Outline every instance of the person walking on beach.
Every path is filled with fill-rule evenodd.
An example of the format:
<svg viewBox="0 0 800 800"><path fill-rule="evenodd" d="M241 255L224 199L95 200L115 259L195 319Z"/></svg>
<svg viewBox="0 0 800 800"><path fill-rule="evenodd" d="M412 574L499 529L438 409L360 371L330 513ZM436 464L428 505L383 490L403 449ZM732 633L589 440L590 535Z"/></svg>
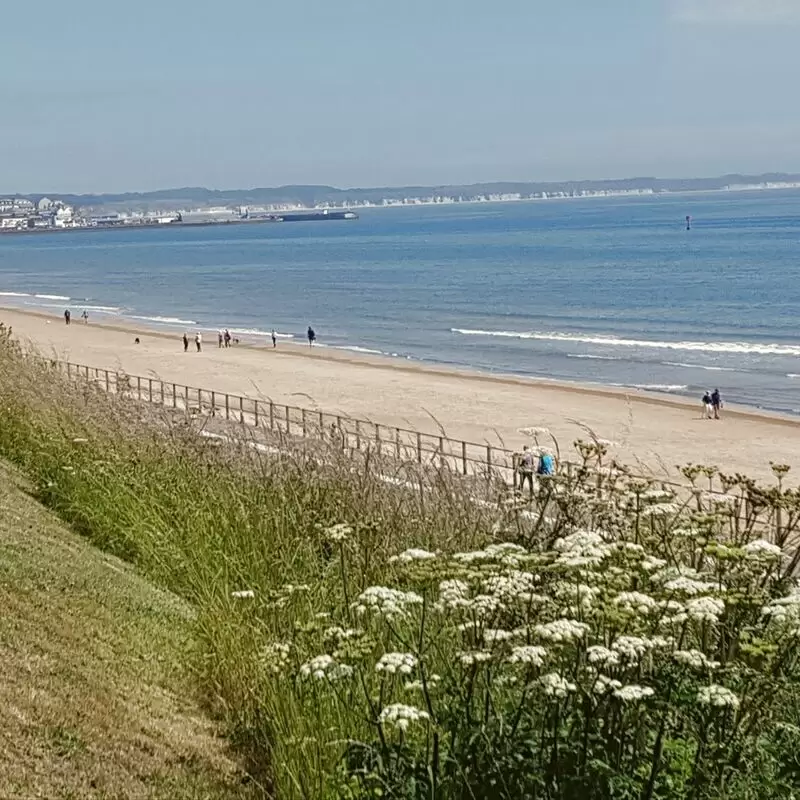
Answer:
<svg viewBox="0 0 800 800"><path fill-rule="evenodd" d="M196 349L198 353L202 351L202 336L199 330L196 334L195 339Z"/></svg>
<svg viewBox="0 0 800 800"><path fill-rule="evenodd" d="M222 330L218 330L218 348L222 349L223 345L224 336Z"/></svg>
<svg viewBox="0 0 800 800"><path fill-rule="evenodd" d="M84 322L84 324L88 324L88 311L84 310L81 316Z"/></svg>
<svg viewBox="0 0 800 800"><path fill-rule="evenodd" d="M277 345L277 340L276 331L272 328L271 335L273 349L275 349Z"/></svg>
<svg viewBox="0 0 800 800"><path fill-rule="evenodd" d="M722 405L721 396L719 391L716 387L714 391L711 395L711 403L713 410L713 419L720 419L720 412Z"/></svg>
<svg viewBox="0 0 800 800"><path fill-rule="evenodd" d="M64 313L65 323L66 325L70 325L71 319L71 313L69 309L66 309Z"/></svg>
<svg viewBox="0 0 800 800"><path fill-rule="evenodd" d="M183 335L183 340L182 338L184 348L184 352L188 351L189 344L189 340L188 336L185 332Z"/></svg>
<svg viewBox="0 0 800 800"><path fill-rule="evenodd" d="M528 483L531 496L534 490L533 475L534 477L535 458L533 453L530 449L528 445L524 445L523 452L519 465L520 484L519 485L520 492L524 491L526 482Z"/></svg>
<svg viewBox="0 0 800 800"><path fill-rule="evenodd" d="M711 395L707 389L702 397L703 411L703 415L705 419L711 419L713 412L712 400Z"/></svg>
<svg viewBox="0 0 800 800"><path fill-rule="evenodd" d="M307 332L307 336L309 344L309 347L312 347L316 339L316 335L314 329L309 325Z"/></svg>
<svg viewBox="0 0 800 800"><path fill-rule="evenodd" d="M224 344L225 348L229 348L231 343L231 335L228 329L225 329L224 334Z"/></svg>

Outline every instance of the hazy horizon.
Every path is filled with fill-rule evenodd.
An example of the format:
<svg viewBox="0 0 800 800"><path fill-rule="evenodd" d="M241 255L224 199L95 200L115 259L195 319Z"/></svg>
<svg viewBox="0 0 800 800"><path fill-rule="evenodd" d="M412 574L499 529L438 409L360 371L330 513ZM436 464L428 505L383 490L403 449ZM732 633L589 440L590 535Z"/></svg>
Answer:
<svg viewBox="0 0 800 800"><path fill-rule="evenodd" d="M427 186L489 182L595 180L619 175L681 177L800 170L800 111L793 102L793 78L800 70L800 3L790 0L655 0L651 3L523 0L503 0L489 5L473 0L408 1L402 6L379 6L366 0L306 0L274 6L243 0L225 14L216 0L164 4L141 0L132 15L129 7L92 0L76 5L40 0L34 15L24 3L4 8L0 37L0 69L13 78L0 85L4 121L0 133L0 183L8 193L109 193L154 191L154 187L324 185L354 187Z"/></svg>

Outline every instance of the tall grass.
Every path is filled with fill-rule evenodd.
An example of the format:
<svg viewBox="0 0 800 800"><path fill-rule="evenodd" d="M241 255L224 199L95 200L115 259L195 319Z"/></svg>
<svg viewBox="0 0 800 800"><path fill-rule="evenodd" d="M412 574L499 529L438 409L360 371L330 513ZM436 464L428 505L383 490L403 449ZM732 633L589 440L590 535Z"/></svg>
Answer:
<svg viewBox="0 0 800 800"><path fill-rule="evenodd" d="M279 454L266 454L242 441L225 446L199 436L198 420L125 400L73 382L0 337L0 455L19 464L34 481L41 499L96 544L131 561L153 580L188 599L196 610L196 638L187 661L210 708L223 717L266 792L282 798L362 797L787 797L799 772L782 762L799 742L795 635L781 650L757 610L791 589L796 562L792 554L739 581L747 544L774 529L773 542L785 550L800 520L799 494L785 486L786 470L776 465L777 486L761 487L741 476L723 476L727 500L710 500L699 488L682 500L615 467L597 470L607 446L583 442L578 447L587 469L575 471L568 485L555 481L529 501L511 495L497 504L474 503L474 486L449 474L362 457L355 461L337 449L282 441ZM548 678L502 672L512 661L511 633L527 646L536 647L531 631L568 613L610 646L624 632L644 636L644 623L607 612L613 591L649 591L655 603L671 599L635 569L603 584L604 569L564 566L558 545L580 529L603 530L603 546L617 540L700 576L714 563L719 595L749 609L724 626L679 635L711 661L726 649L727 685L738 691L749 670L769 697L744 721L735 715L703 728L690 713L652 715L663 727L648 725L646 709L632 719L611 701L599 713L586 686L586 642L559 655L558 665L575 706L564 703L555 718ZM505 582L512 573L535 576L545 600L542 609L519 607L494 596L488 618L473 613L486 586ZM398 615L358 616L359 597L372 586L413 593L422 601ZM411 707L398 671L376 670L382 655L402 650L423 693ZM637 673L663 692L653 708L669 708L668 668L658 659L618 678L630 683ZM441 582L460 580L470 616L449 615L439 596ZM591 586L596 608L560 601L564 586ZM724 736L733 725L731 749L708 747L707 735ZM611 738L627 741L610 761L599 756ZM688 528L693 534L678 548L673 531ZM690 467L689 479L714 475L703 467ZM397 720L404 708L416 709L416 722ZM428 679L440 675L439 699L435 699ZM479 554L460 561L449 556L460 551ZM513 549L484 549L497 542L513 543ZM484 630L508 631L495 641ZM758 757L743 756L745 746L756 748ZM576 735L583 749L569 748ZM400 481L385 480L392 469Z"/></svg>

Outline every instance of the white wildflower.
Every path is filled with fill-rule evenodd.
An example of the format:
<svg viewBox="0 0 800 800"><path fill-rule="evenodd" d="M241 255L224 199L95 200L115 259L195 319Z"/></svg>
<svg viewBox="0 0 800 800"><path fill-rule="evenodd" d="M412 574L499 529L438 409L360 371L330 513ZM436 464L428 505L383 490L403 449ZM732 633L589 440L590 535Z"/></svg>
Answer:
<svg viewBox="0 0 800 800"><path fill-rule="evenodd" d="M514 633L511 631L500 629L484 629L483 634L484 642L487 646L491 646L509 640L514 637Z"/></svg>
<svg viewBox="0 0 800 800"><path fill-rule="evenodd" d="M651 489L641 493L641 498L646 501L655 503L660 502L671 501L675 496L673 491L662 489Z"/></svg>
<svg viewBox="0 0 800 800"><path fill-rule="evenodd" d="M653 556L647 556L640 562L640 566L647 572L654 572L664 567L668 563L664 560Z"/></svg>
<svg viewBox="0 0 800 800"><path fill-rule="evenodd" d="M537 625L534 628L534 633L543 639L556 643L573 641L581 638L588 632L589 628L587 624L571 619L559 619L551 622Z"/></svg>
<svg viewBox="0 0 800 800"><path fill-rule="evenodd" d="M672 502L663 502L661 503L657 503L647 507L642 510L642 516L660 518L677 515L681 511L681 507L679 504Z"/></svg>
<svg viewBox="0 0 800 800"><path fill-rule="evenodd" d="M770 617L775 622L781 623L800 620L800 588L794 588L789 595L775 599L762 608L762 615Z"/></svg>
<svg viewBox="0 0 800 800"><path fill-rule="evenodd" d="M518 429L518 433L525 436L533 437L542 436L547 436L552 434L549 429L545 427L533 427L526 427Z"/></svg>
<svg viewBox="0 0 800 800"><path fill-rule="evenodd" d="M238 590L231 592L231 597L235 599L251 599L255 597L255 590Z"/></svg>
<svg viewBox="0 0 800 800"><path fill-rule="evenodd" d="M404 689L408 691L423 691L427 685L428 690L434 689L441 683L441 676L435 673L426 676L425 683L421 680L407 681L404 685Z"/></svg>
<svg viewBox="0 0 800 800"><path fill-rule="evenodd" d="M736 503L736 498L731 495L707 492L702 495L702 499L709 504L720 508L725 507L730 507Z"/></svg>
<svg viewBox="0 0 800 800"><path fill-rule="evenodd" d="M748 556L753 559L776 560L781 558L783 554L780 547L772 543L762 539L758 539L750 542L742 548Z"/></svg>
<svg viewBox="0 0 800 800"><path fill-rule="evenodd" d="M659 602L659 607L664 613L660 624L667 625L681 624L689 618L685 606L680 602L673 600L665 600Z"/></svg>
<svg viewBox="0 0 800 800"><path fill-rule="evenodd" d="M261 653L261 662L267 670L275 674L279 674L285 670L289 663L291 648L291 644L280 642L274 642L264 647Z"/></svg>
<svg viewBox="0 0 800 800"><path fill-rule="evenodd" d="M633 554L644 555L645 552L644 547L633 542L625 541L620 541L615 544L616 549L625 552Z"/></svg>
<svg viewBox="0 0 800 800"><path fill-rule="evenodd" d="M328 628L324 631L323 635L326 640L332 640L337 642L349 639L359 635L359 631L355 629L347 629L337 626L333 626Z"/></svg>
<svg viewBox="0 0 800 800"><path fill-rule="evenodd" d="M598 674L592 687L592 692L595 694L606 694L610 692L622 688L622 682L602 674Z"/></svg>
<svg viewBox="0 0 800 800"><path fill-rule="evenodd" d="M389 563L401 563L406 564L417 561L422 561L435 559L437 557L435 553L422 549L410 548L397 555L393 556L389 558Z"/></svg>
<svg viewBox="0 0 800 800"><path fill-rule="evenodd" d="M415 707L397 703L384 707L379 716L379 719L382 724L396 727L403 731L407 729L411 723L425 721L429 719L428 713Z"/></svg>
<svg viewBox="0 0 800 800"><path fill-rule="evenodd" d="M341 543L347 540L353 533L353 529L350 525L343 523L339 523L325 529L323 532L324 537L329 541L335 543Z"/></svg>
<svg viewBox="0 0 800 800"><path fill-rule="evenodd" d="M698 691L697 698L697 702L702 705L718 707L726 707L736 709L740 706L740 701L738 697L735 693L724 687L716 684L712 684L709 686L703 687Z"/></svg>
<svg viewBox="0 0 800 800"><path fill-rule="evenodd" d="M527 552L524 547L508 542L489 545L482 550L456 553L451 558L462 563L471 563L483 561L505 563L514 566L517 562L517 556L525 555Z"/></svg>
<svg viewBox="0 0 800 800"><path fill-rule="evenodd" d="M504 605L498 596L481 594L468 601L464 607L474 614L477 619L485 621L491 619L500 611L504 609Z"/></svg>
<svg viewBox="0 0 800 800"><path fill-rule="evenodd" d="M689 600L686 605L686 609L688 616L692 619L699 621L716 622L725 610L725 603L720 599L708 597L702 597Z"/></svg>
<svg viewBox="0 0 800 800"><path fill-rule="evenodd" d="M672 655L674 660L680 664L687 666L698 671L715 669L720 666L720 662L709 660L701 651L694 649L688 650L677 650Z"/></svg>
<svg viewBox="0 0 800 800"><path fill-rule="evenodd" d="M649 687L632 684L616 688L613 693L614 697L624 702L634 702L645 699L654 695L655 693L653 689Z"/></svg>
<svg viewBox="0 0 800 800"><path fill-rule="evenodd" d="M521 664L527 664L538 668L542 666L547 653L546 649L539 646L526 645L513 648L511 654L507 659L508 663Z"/></svg>
<svg viewBox="0 0 800 800"><path fill-rule="evenodd" d="M523 602L531 601L533 591L537 578L534 574L517 570L512 570L505 574L495 575L488 577L484 583L484 590L489 594L495 595L504 601L511 602L517 600Z"/></svg>
<svg viewBox="0 0 800 800"><path fill-rule="evenodd" d="M386 587L378 586L373 586L368 588L358 596L352 606L359 614L373 612L389 618L402 617L406 615L411 606L422 604L423 600L418 594L411 592L404 592Z"/></svg>
<svg viewBox="0 0 800 800"><path fill-rule="evenodd" d="M587 648L587 658L590 664L601 664L605 666L614 666L620 664L620 653L600 645L594 645Z"/></svg>
<svg viewBox="0 0 800 800"><path fill-rule="evenodd" d="M687 538L695 538L701 535L701 531L695 527L680 527L672 529L671 533L672 537Z"/></svg>
<svg viewBox="0 0 800 800"><path fill-rule="evenodd" d="M469 605L470 591L468 584L463 581L456 579L448 579L440 582L439 587L439 600L436 607L441 611L456 609L465 607Z"/></svg>
<svg viewBox="0 0 800 800"><path fill-rule="evenodd" d="M717 585L713 583L698 580L694 578L686 576L680 576L668 581L664 585L664 590L681 593L688 595L694 595L708 592L716 589Z"/></svg>
<svg viewBox="0 0 800 800"><path fill-rule="evenodd" d="M315 657L302 665L300 669L300 676L307 678L313 678L317 680L323 680L327 679L333 681L346 677L352 674L353 668L349 665L335 661L331 655L323 654Z"/></svg>
<svg viewBox="0 0 800 800"><path fill-rule="evenodd" d="M637 663L646 654L655 649L667 647L671 644L671 640L658 636L648 637L626 636L620 636L612 645L612 649L620 655L622 659L632 664Z"/></svg>
<svg viewBox="0 0 800 800"><path fill-rule="evenodd" d="M599 533L592 531L578 531L565 537L557 539L554 544L554 550L560 554L556 563L568 566L590 566L600 564L611 552L611 548L603 539Z"/></svg>
<svg viewBox="0 0 800 800"><path fill-rule="evenodd" d="M562 582L558 582L552 586L553 595L562 602L567 602L571 604L571 607L587 610L592 608L596 596L601 590L599 588L580 583Z"/></svg>
<svg viewBox="0 0 800 800"><path fill-rule="evenodd" d="M629 592L621 592L614 600L615 604L621 607L623 610L643 615L649 614L658 608L657 601L649 595L635 591Z"/></svg>
<svg viewBox="0 0 800 800"><path fill-rule="evenodd" d="M491 653L484 651L460 651L457 655L463 666L471 666L491 660Z"/></svg>
<svg viewBox="0 0 800 800"><path fill-rule="evenodd" d="M561 698L566 697L568 693L575 692L577 687L574 683L569 682L564 678L556 673L547 673L540 680L544 688L545 693L549 696L557 697Z"/></svg>
<svg viewBox="0 0 800 800"><path fill-rule="evenodd" d="M399 674L408 675L412 673L418 662L417 657L410 653L389 652L382 655L377 663L375 667L376 671L392 675L399 673Z"/></svg>

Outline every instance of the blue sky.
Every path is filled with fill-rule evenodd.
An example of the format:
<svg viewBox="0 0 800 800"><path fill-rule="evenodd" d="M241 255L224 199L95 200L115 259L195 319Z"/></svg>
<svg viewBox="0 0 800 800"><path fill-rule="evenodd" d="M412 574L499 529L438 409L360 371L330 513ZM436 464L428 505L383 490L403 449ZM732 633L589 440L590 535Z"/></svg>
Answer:
<svg viewBox="0 0 800 800"><path fill-rule="evenodd" d="M800 111L794 85L800 72L800 0L404 0L280 0L194 1L41 0L2 4L0 42L0 192L144 190L177 186L242 187L302 183L366 186L607 177L712 175L730 171L800 170Z"/></svg>

